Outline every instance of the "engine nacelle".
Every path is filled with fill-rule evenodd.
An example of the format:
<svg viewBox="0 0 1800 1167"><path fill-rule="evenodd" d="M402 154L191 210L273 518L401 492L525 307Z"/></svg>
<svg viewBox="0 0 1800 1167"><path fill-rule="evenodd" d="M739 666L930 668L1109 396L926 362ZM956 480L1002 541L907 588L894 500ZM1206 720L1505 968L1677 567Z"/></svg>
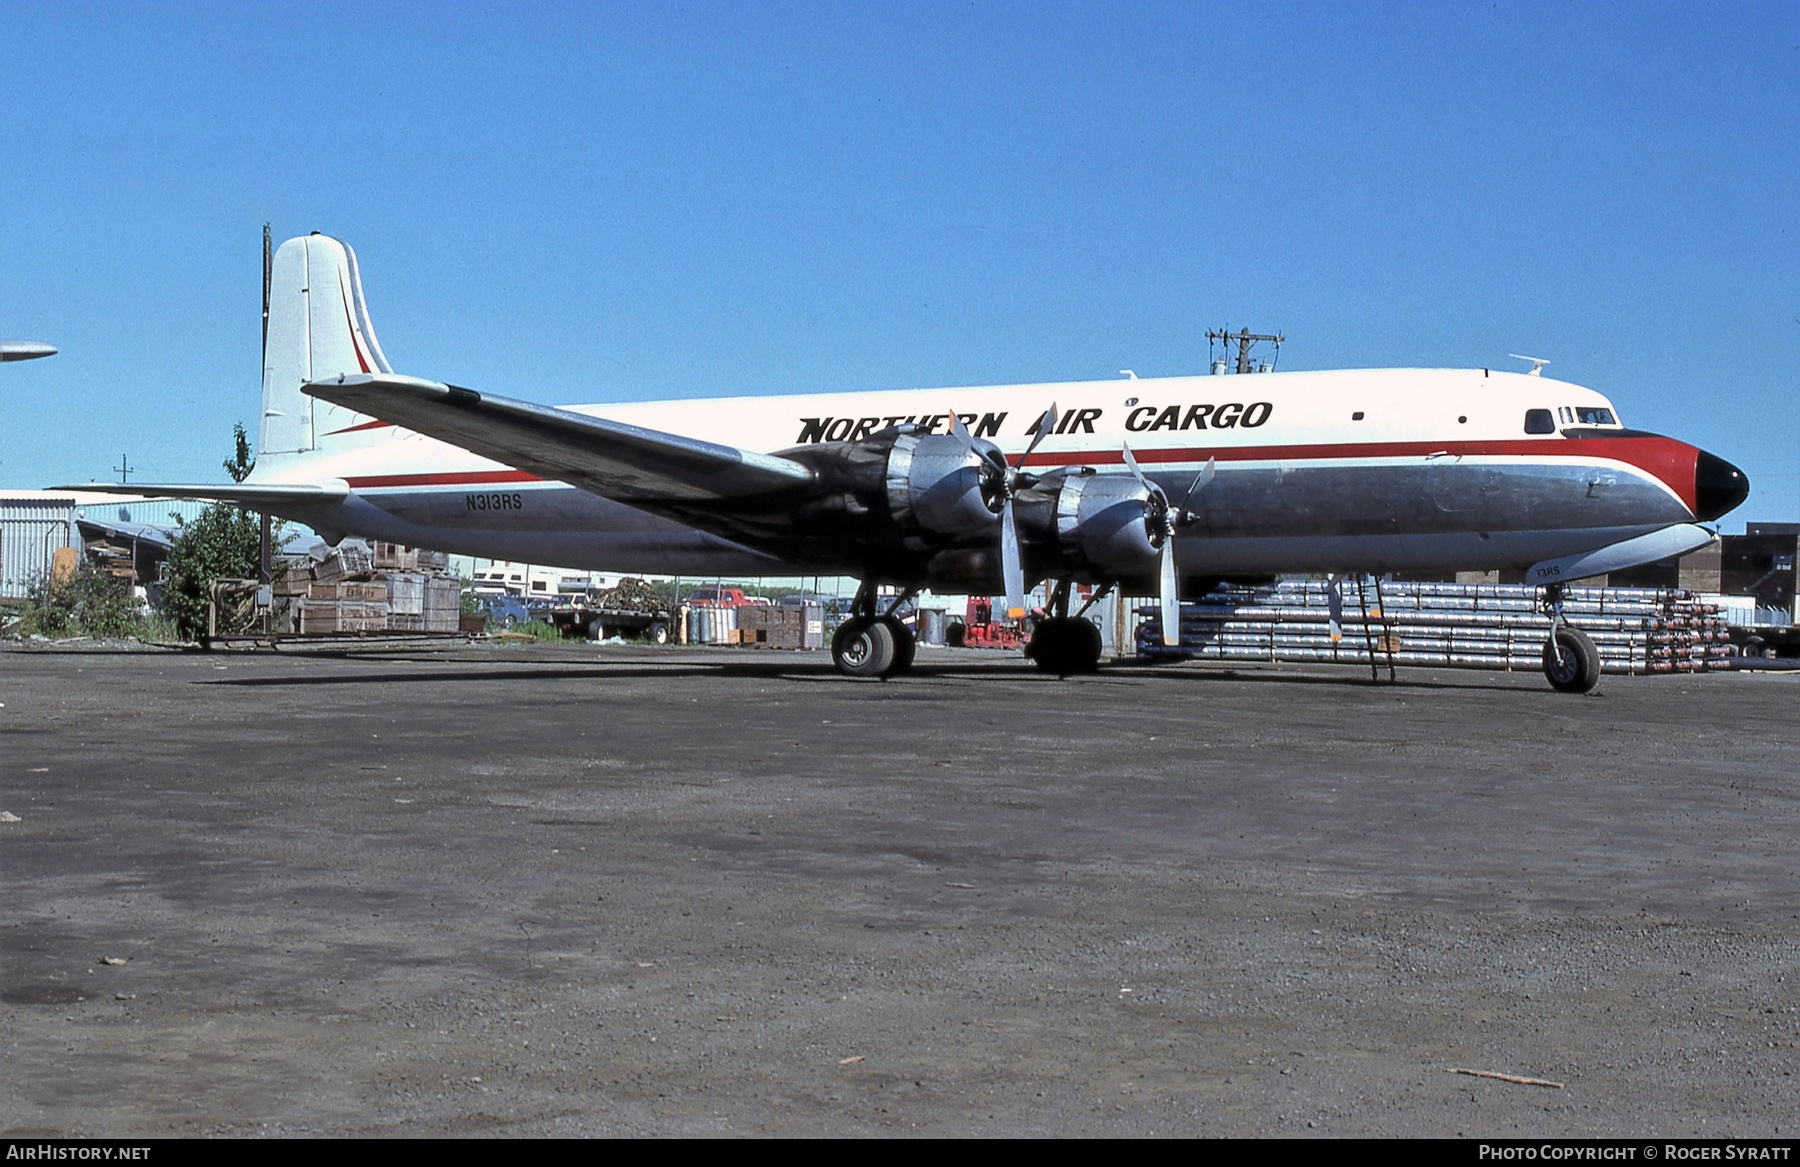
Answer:
<svg viewBox="0 0 1800 1167"><path fill-rule="evenodd" d="M1154 571L1167 531L1167 501L1155 487L1147 488L1134 475L1101 473L1090 467L1079 467L1046 476L1017 496L1015 513L1034 559L1043 560L1046 570L1060 569L1093 580L1138 576Z"/></svg>
<svg viewBox="0 0 1800 1167"><path fill-rule="evenodd" d="M823 549L852 547L845 560L859 568L877 568L904 577L921 569L922 559L955 544L982 540L998 530L1005 493L1005 460L993 443L947 434L931 434L924 425L912 424L887 428L860 440L799 446L778 453L815 469L817 491L797 501L781 500L782 528L812 542L803 552L815 556Z"/></svg>
<svg viewBox="0 0 1800 1167"><path fill-rule="evenodd" d="M995 456L984 456L985 442L975 448L958 436L903 433L895 438L887 460L886 489L890 517L903 527L919 529L934 535L966 535L996 525L1004 498L1004 467Z"/></svg>

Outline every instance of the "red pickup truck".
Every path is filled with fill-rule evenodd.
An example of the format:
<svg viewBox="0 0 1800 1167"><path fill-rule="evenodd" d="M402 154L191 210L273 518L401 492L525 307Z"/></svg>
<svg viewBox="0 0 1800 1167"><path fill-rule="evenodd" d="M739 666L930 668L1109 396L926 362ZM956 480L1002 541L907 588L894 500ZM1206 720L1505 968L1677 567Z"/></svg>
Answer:
<svg viewBox="0 0 1800 1167"><path fill-rule="evenodd" d="M691 605L701 605L733 609L758 603L755 599L746 596L742 590L734 587L712 586L697 589L688 595L685 602Z"/></svg>

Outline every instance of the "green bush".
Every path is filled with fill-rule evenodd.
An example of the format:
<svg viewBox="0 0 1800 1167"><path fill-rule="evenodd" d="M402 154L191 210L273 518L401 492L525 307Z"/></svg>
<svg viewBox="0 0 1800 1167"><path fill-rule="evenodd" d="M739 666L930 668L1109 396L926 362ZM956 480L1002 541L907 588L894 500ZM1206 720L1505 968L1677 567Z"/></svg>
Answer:
<svg viewBox="0 0 1800 1167"><path fill-rule="evenodd" d="M78 636L119 637L137 634L142 610L129 585L117 577L83 561L71 577L61 582L46 574L32 588L21 611L16 631L24 635L39 634L54 638Z"/></svg>
<svg viewBox="0 0 1800 1167"><path fill-rule="evenodd" d="M546 621L533 619L517 626L513 631L532 636L537 642L558 642L565 638L561 629Z"/></svg>

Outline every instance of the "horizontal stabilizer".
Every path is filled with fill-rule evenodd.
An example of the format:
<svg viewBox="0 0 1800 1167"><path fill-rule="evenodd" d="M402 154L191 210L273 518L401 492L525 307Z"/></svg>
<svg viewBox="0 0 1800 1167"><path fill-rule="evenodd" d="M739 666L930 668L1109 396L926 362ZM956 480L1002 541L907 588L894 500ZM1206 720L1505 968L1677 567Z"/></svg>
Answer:
<svg viewBox="0 0 1800 1167"><path fill-rule="evenodd" d="M131 483L127 485L89 483L56 487L51 489L112 495L130 494L142 497L226 502L254 509L265 507L278 509L282 506L307 503L334 503L348 497L347 486L226 484L147 484Z"/></svg>
<svg viewBox="0 0 1800 1167"><path fill-rule="evenodd" d="M620 501L697 502L762 496L808 486L815 477L811 469L791 460L420 379L400 376L352 374L303 386L306 393L467 450L500 463Z"/></svg>

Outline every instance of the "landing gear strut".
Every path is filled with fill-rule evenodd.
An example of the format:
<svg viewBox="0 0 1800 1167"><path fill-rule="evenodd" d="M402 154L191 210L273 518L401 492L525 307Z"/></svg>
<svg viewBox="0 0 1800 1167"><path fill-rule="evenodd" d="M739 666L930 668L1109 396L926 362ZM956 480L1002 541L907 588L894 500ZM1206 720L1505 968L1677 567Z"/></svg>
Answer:
<svg viewBox="0 0 1800 1167"><path fill-rule="evenodd" d="M1068 614L1070 581L1062 580L1055 587L1048 607L1052 615L1038 624L1024 652L1041 671L1064 676L1096 672L1102 649L1101 634L1094 624L1079 615L1071 618Z"/></svg>
<svg viewBox="0 0 1800 1167"><path fill-rule="evenodd" d="M912 594L909 588L889 604L886 613L876 614L876 578L871 574L860 586L853 603L854 615L841 624L833 638L832 649L834 661L840 672L852 676L886 678L910 670L915 654L916 645L912 632L892 613Z"/></svg>
<svg viewBox="0 0 1800 1167"><path fill-rule="evenodd" d="M1543 651L1543 668L1550 685L1559 692L1586 693L1596 688L1601 674L1601 662L1597 647L1587 634L1567 624L1562 618L1563 584L1551 584L1546 587L1545 608L1551 619L1551 630Z"/></svg>

